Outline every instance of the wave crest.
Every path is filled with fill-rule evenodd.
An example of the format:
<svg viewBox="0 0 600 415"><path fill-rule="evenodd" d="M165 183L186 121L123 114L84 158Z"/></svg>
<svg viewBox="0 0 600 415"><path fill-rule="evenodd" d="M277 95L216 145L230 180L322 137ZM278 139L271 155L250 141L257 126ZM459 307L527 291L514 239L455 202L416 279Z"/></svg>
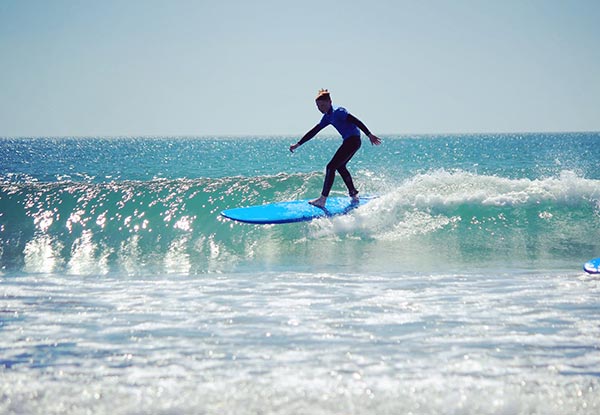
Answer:
<svg viewBox="0 0 600 415"><path fill-rule="evenodd" d="M439 170L416 175L398 184L384 187L382 178L367 172L358 172L361 182L378 191L379 198L343 217L321 219L310 223L279 226L253 226L234 223L220 217L219 212L226 208L307 197L320 189L322 177L320 173L252 177L230 177L213 179L132 181L101 183L75 182L0 182L0 254L2 270L104 274L116 271L131 274L146 272L200 273L234 269L241 263L264 261L282 266L301 263L306 266L328 255L347 257L349 262L365 259L356 252L381 250L386 256L391 252L422 257L423 253L461 258L496 254L510 256L541 258L557 255L593 255L600 247L597 236L600 231L600 181L581 178L568 170L558 176L539 179L513 179L456 171ZM389 261L383 256L372 261Z"/></svg>

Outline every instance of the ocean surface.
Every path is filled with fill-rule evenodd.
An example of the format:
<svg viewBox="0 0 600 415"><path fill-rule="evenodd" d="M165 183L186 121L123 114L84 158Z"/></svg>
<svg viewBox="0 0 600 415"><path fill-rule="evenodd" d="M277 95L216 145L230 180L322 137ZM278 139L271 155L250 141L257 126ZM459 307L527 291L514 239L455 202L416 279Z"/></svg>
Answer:
<svg viewBox="0 0 600 415"><path fill-rule="evenodd" d="M0 138L0 414L10 414L580 414L600 414L600 277L583 273L583 262L600 255L600 133L381 136L383 144L377 148L366 142L348 166L361 193L380 197L348 215L295 224L258 226L231 222L218 213L232 207L319 196L325 165L341 141L337 137L318 136L291 154L287 148L299 137ZM347 193L338 176L331 195Z"/></svg>

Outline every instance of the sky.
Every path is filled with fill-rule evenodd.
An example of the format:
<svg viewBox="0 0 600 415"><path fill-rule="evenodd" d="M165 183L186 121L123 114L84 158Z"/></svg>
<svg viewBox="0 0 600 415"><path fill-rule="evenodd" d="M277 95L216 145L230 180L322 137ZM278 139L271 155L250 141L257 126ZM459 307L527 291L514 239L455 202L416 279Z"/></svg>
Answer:
<svg viewBox="0 0 600 415"><path fill-rule="evenodd" d="M65 136L183 136L302 135L321 119L313 101L319 88L330 89L335 106L344 106L378 135L403 134L600 131L600 0L371 0L363 1L209 0L100 0L0 0L0 137Z"/></svg>

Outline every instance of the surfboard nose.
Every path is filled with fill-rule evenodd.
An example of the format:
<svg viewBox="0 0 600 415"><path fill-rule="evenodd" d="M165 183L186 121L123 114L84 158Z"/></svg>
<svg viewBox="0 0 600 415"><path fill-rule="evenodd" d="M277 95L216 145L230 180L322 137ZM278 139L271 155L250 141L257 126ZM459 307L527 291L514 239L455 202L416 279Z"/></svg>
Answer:
<svg viewBox="0 0 600 415"><path fill-rule="evenodd" d="M592 259L584 264L583 269L586 272L590 274L600 274L600 257L598 258Z"/></svg>

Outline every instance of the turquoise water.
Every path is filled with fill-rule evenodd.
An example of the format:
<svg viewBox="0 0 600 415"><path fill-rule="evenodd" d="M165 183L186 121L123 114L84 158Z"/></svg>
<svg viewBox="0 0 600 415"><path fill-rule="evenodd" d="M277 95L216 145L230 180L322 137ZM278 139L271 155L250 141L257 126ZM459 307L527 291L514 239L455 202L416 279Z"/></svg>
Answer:
<svg viewBox="0 0 600 415"><path fill-rule="evenodd" d="M287 149L298 137L109 138L0 138L0 412L5 413L355 413L596 413L600 409L599 280L580 271L585 260L600 256L600 133L388 136L380 148L365 144L349 165L361 193L379 195L378 199L346 216L287 225L257 226L231 222L218 215L225 208L318 196L326 163L340 142L338 138L318 136L292 154ZM345 194L342 181L337 177L332 194Z"/></svg>

